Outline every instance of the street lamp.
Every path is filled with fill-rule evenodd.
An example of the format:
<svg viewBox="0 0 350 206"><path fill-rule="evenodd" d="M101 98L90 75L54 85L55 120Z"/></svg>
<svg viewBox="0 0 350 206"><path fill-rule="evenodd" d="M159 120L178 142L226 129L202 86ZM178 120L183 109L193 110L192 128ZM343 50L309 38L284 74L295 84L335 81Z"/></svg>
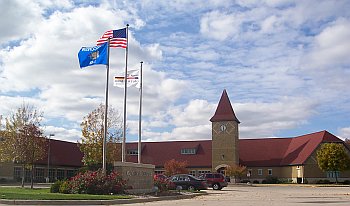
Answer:
<svg viewBox="0 0 350 206"><path fill-rule="evenodd" d="M55 134L49 134L48 149L48 156L47 160L48 158L47 167L47 175L46 182L49 183L50 181L49 169L50 163L50 150L51 146L50 145L50 141L51 137L55 136Z"/></svg>

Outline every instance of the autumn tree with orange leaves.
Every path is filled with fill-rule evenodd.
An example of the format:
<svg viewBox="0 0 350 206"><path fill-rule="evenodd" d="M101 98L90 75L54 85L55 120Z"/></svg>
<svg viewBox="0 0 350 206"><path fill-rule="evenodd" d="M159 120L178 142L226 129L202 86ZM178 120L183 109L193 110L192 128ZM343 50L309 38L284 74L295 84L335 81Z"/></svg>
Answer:
<svg viewBox="0 0 350 206"><path fill-rule="evenodd" d="M177 161L174 159L165 162L164 167L165 171L165 175L170 176L177 174L186 174L188 173L188 169L186 168L188 165L189 164L185 161Z"/></svg>

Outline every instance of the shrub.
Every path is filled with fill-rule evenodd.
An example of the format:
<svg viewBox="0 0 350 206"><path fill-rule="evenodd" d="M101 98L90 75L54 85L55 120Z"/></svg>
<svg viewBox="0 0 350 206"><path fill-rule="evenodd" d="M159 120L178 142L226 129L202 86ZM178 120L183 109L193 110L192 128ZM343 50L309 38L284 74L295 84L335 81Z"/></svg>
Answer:
<svg viewBox="0 0 350 206"><path fill-rule="evenodd" d="M59 188L59 192L61 193L68 194L69 192L69 188L70 190L69 186L69 182L67 181L62 181L62 182Z"/></svg>
<svg viewBox="0 0 350 206"><path fill-rule="evenodd" d="M50 190L51 193L58 193L61 185L62 183L63 182L59 180L57 181L51 185Z"/></svg>
<svg viewBox="0 0 350 206"><path fill-rule="evenodd" d="M254 184L258 184L261 183L257 180L254 180L253 183Z"/></svg>
<svg viewBox="0 0 350 206"><path fill-rule="evenodd" d="M278 178L273 176L269 176L267 177L266 178L266 179L262 181L262 184L278 184L280 182Z"/></svg>
<svg viewBox="0 0 350 206"><path fill-rule="evenodd" d="M161 192L168 191L170 187L169 182L167 179L163 179L159 178L158 179L154 179L154 186L158 187L158 191Z"/></svg>
<svg viewBox="0 0 350 206"><path fill-rule="evenodd" d="M316 184L330 184L331 183L330 180L326 179L321 180L323 179L316 181Z"/></svg>
<svg viewBox="0 0 350 206"><path fill-rule="evenodd" d="M108 175L102 174L104 173L100 170L96 171L88 171L84 173L80 173L73 177L69 180L61 184L60 191L61 193L82 194L112 194L110 193L117 194L124 193L126 188L126 181L122 180L120 175L114 171Z"/></svg>
<svg viewBox="0 0 350 206"><path fill-rule="evenodd" d="M279 179L279 182L277 183L288 184L293 182L293 180L291 179ZM305 181L305 180L304 179L304 181Z"/></svg>
<svg viewBox="0 0 350 206"><path fill-rule="evenodd" d="M4 178L0 178L0 183L6 183L8 181Z"/></svg>
<svg viewBox="0 0 350 206"><path fill-rule="evenodd" d="M342 183L345 185L349 185L350 184L350 180L346 180Z"/></svg>

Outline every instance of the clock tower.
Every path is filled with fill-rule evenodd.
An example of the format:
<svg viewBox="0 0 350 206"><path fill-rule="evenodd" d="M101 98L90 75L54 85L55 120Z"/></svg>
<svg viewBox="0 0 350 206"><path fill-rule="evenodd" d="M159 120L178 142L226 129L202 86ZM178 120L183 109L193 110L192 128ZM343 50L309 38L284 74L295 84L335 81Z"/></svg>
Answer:
<svg viewBox="0 0 350 206"><path fill-rule="evenodd" d="M237 118L234 112L227 94L225 89L222 94L216 110L214 116L210 120L212 123L212 171L219 171L230 165L239 165L239 151L238 147L239 141L239 137L238 126L240 122Z"/></svg>

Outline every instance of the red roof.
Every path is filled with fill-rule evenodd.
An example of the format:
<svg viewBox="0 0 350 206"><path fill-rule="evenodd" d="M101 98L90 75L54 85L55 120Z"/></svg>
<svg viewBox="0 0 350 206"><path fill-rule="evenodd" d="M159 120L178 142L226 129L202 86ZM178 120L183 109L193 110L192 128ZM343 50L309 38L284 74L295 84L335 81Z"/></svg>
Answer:
<svg viewBox="0 0 350 206"><path fill-rule="evenodd" d="M326 131L322 131L291 138L280 138L258 139L241 139L239 142L239 150L240 164L247 166L275 166L296 165L300 165L304 163L317 148L320 143L333 142L337 142L342 143L343 141Z"/></svg>
<svg viewBox="0 0 350 206"><path fill-rule="evenodd" d="M69 142L51 139L50 142L50 165L62 166L66 166L79 167L83 166L82 160L83 156L83 154L78 147L78 144L76 143ZM45 156L45 158L39 161L36 162L39 164L47 164L47 156Z"/></svg>
<svg viewBox="0 0 350 206"><path fill-rule="evenodd" d="M165 162L169 160L174 159L178 161L187 161L188 165L192 167L211 167L212 152L211 147L211 140L203 140L199 141L179 141L157 142L142 142L141 162L148 164L153 164L157 167L163 167ZM196 154L181 154L181 149L191 149L196 148ZM137 162L137 155L127 155L126 160L132 162ZM137 149L137 143L127 143L126 149Z"/></svg>
<svg viewBox="0 0 350 206"><path fill-rule="evenodd" d="M314 133L308 134L292 138L275 138L253 139L239 139L239 150L240 164L250 167L285 166L288 165L300 165L304 163L317 148L321 143L334 142L343 143L343 141L326 131L322 131ZM179 141L157 142L142 142L142 163L153 164L159 168L163 167L165 162L172 159L179 161L187 161L189 166L193 168L211 168L212 160L212 155L211 140L202 140L198 141ZM55 140L51 140L50 165L79 167L83 165L81 161L83 156L76 143ZM196 154L181 154L181 149L192 149L196 148ZM127 155L126 161L130 162L137 162L137 155ZM126 143L126 149L137 149L137 143ZM47 156L37 163L41 164L47 164Z"/></svg>
<svg viewBox="0 0 350 206"><path fill-rule="evenodd" d="M236 117L229 99L227 94L226 90L223 90L223 92L217 107L216 111L214 115L210 120L211 122L226 121L235 121L239 123L241 122Z"/></svg>

